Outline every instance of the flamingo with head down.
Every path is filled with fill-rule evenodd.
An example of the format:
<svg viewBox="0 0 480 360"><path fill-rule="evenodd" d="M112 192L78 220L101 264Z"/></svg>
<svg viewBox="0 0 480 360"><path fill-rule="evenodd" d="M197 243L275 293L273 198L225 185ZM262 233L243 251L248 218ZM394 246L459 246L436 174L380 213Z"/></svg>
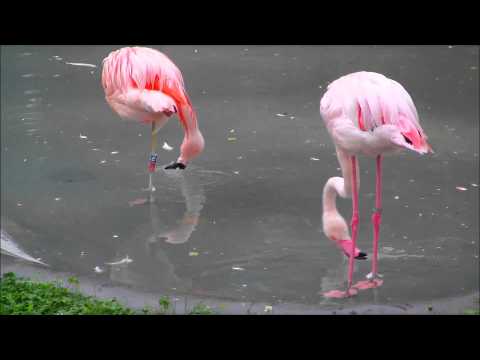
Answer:
<svg viewBox="0 0 480 360"><path fill-rule="evenodd" d="M181 72L173 62L164 54L154 49L143 47L125 47L110 53L103 61L102 82L107 102L116 113L124 118L145 123L151 123L152 129L151 152L149 164L150 180L149 189L153 190L151 175L155 170L157 161L156 146L156 134L167 122L170 116L177 113L184 130L184 137L177 161L169 165L164 169L185 169L189 161L199 155L204 150L204 139L198 125L196 115L185 88Z"/></svg>
<svg viewBox="0 0 480 360"><path fill-rule="evenodd" d="M342 298L355 295L359 290L381 286L382 282L377 272L379 232L382 214L382 163L383 155L406 149L422 154L433 152L427 140L427 136L420 125L416 108L409 94L399 83L380 74L372 72L358 72L341 77L330 84L320 103L320 112L335 146L343 177L333 177L328 179L323 191L323 231L349 258L347 291L335 290L325 293L326 297ZM367 255L359 250L356 246L359 219L358 206L359 174L358 155L364 155L376 158L376 198L372 221L374 231L372 269L366 280L352 286L354 259L366 259ZM352 197L353 213L351 221L351 236L346 222L336 209L336 195L346 198Z"/></svg>

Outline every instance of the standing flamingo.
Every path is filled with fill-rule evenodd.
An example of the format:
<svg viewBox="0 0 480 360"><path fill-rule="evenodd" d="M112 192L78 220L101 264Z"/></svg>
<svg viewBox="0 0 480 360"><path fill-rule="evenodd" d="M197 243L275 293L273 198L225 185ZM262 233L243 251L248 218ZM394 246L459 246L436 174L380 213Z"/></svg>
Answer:
<svg viewBox="0 0 480 360"><path fill-rule="evenodd" d="M169 165L164 169L184 169L189 161L200 154L204 147L204 140L197 123L197 118L185 89L181 72L169 58L159 51L144 47L126 47L112 52L103 61L102 84L104 89L107 102L116 113L124 118L152 124L151 141L151 153L148 168L150 175L149 189L153 191L152 180L152 174L155 170L158 156L155 151L156 147L156 134L167 122L170 116L177 112L185 133L177 161Z"/></svg>
<svg viewBox="0 0 480 360"><path fill-rule="evenodd" d="M348 297L356 294L358 289L364 289L378 287L383 283L378 277L377 266L379 233L382 214L381 190L382 186L382 158L384 154L397 152L403 149L408 149L421 154L433 152L419 123L417 111L409 94L399 83L380 74L372 72L357 72L342 77L331 83L320 102L320 112L335 146L343 177L333 177L328 180L323 191L323 229L328 238L335 242L349 258L347 291L333 290L324 295L328 297ZM372 269L366 280L358 283L352 287L354 259L366 259L366 255L356 247L357 233L359 220L358 207L359 169L357 156L361 154L376 158L376 198L372 221L374 231ZM353 213L351 221L352 238L346 223L336 208L336 195L346 198L352 197Z"/></svg>

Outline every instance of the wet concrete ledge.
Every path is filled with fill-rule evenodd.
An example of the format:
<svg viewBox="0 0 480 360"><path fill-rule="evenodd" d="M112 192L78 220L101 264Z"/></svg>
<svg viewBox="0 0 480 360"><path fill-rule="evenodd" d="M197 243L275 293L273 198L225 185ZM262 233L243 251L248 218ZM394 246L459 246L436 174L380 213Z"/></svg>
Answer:
<svg viewBox="0 0 480 360"><path fill-rule="evenodd" d="M218 314L245 315L260 315L264 314L285 315L434 315L449 315L462 314L469 309L474 309L478 311L479 303L479 291L465 296L435 300L425 303L382 305L373 304L354 306L344 306L340 304L333 304L316 306L293 303L285 303L279 304L236 302L225 300L188 296L171 296L174 314L181 315L187 313L198 303L202 303L210 307ZM81 276L77 277L80 282L79 288L82 293L104 299L115 298L125 305L138 310L147 306L154 309L158 309L158 299L165 294L148 292L142 292L121 286L106 286L97 282L93 279ZM67 284L67 278L73 275L65 272L54 272L44 267L29 264L1 255L0 273L12 272L21 277L26 277L39 281L61 281ZM272 306L271 312L268 307Z"/></svg>

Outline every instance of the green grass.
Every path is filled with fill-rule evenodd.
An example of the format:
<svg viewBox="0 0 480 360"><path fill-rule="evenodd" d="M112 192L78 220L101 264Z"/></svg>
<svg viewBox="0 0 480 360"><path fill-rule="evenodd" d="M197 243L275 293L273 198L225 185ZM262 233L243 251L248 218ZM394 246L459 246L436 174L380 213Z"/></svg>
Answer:
<svg viewBox="0 0 480 360"><path fill-rule="evenodd" d="M83 295L78 292L64 287L58 282L52 282L44 283L16 277L14 273L6 273L0 280L0 315L98 315L127 315L134 314L134 311L120 304L115 299L109 300L101 300L88 296ZM78 280L75 278L69 278L69 283L78 286Z"/></svg>
<svg viewBox="0 0 480 360"><path fill-rule="evenodd" d="M91 296L82 295L79 291L79 280L74 277L67 278L68 283L76 289L71 289L64 286L58 281L54 282L39 282L24 278L20 278L12 273L6 273L0 280L0 315L141 315L161 315L174 314L175 312L168 297L159 298L160 311L146 307L140 310L134 310L120 304L116 299L106 300L101 300ZM188 314L193 315L211 315L216 314L211 308L199 302Z"/></svg>

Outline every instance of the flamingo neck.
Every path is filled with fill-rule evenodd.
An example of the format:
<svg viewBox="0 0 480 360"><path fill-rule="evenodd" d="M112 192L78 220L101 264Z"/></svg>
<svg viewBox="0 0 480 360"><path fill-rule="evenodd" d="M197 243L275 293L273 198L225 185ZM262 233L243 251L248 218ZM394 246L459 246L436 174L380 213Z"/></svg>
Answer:
<svg viewBox="0 0 480 360"><path fill-rule="evenodd" d="M327 182L324 188L323 193L323 213L338 213L336 205L336 199L337 195L342 194L343 190L343 179L339 177L331 177Z"/></svg>

